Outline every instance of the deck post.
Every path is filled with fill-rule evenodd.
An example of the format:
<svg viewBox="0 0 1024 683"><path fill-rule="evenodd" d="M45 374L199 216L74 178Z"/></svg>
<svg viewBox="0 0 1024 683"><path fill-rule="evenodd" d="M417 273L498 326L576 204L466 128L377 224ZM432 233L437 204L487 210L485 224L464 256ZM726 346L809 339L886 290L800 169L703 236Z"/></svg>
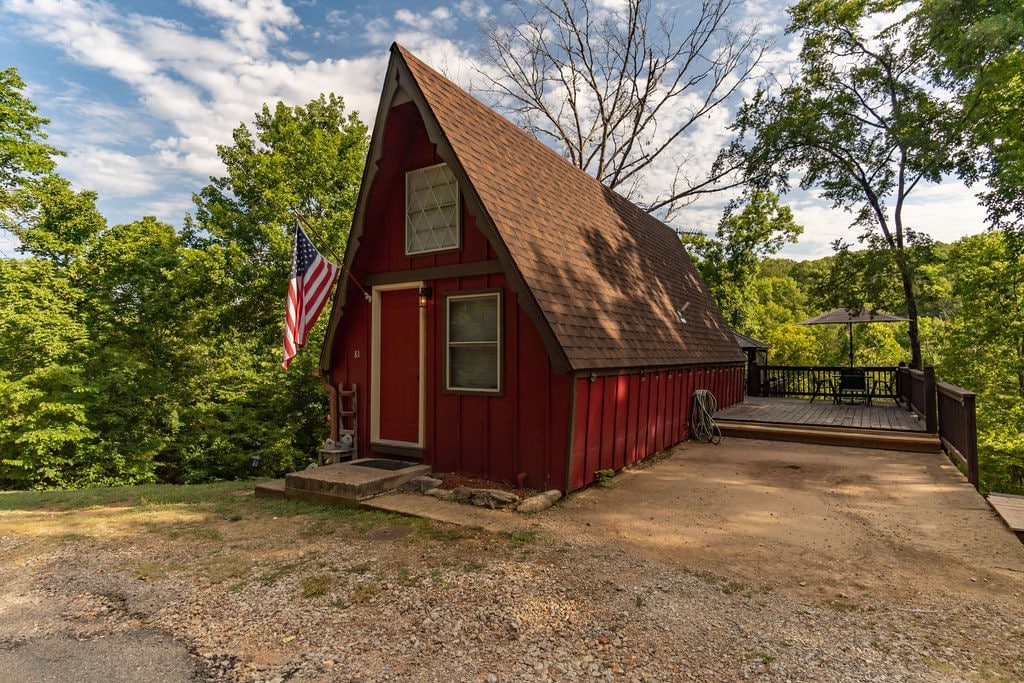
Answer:
<svg viewBox="0 0 1024 683"><path fill-rule="evenodd" d="M963 396L963 403L965 451L964 455L967 463L967 476L969 481L976 489L980 486L976 414L976 394L968 393Z"/></svg>
<svg viewBox="0 0 1024 683"><path fill-rule="evenodd" d="M938 433L937 414L937 390L935 370L934 366L930 365L926 365L923 369L924 377L924 409L926 425L926 432L933 434Z"/></svg>
<svg viewBox="0 0 1024 683"><path fill-rule="evenodd" d="M761 366L757 364L756 359L750 358L747 364L747 395L754 397L760 396L761 378Z"/></svg>

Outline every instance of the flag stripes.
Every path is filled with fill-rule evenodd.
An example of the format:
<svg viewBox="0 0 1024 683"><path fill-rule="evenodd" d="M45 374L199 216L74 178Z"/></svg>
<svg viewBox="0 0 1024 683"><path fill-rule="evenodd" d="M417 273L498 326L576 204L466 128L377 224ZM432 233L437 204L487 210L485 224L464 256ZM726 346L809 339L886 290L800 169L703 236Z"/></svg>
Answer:
<svg viewBox="0 0 1024 683"><path fill-rule="evenodd" d="M328 299L339 268L323 257L312 244L301 227L297 225L293 253L291 273L288 287L282 365L286 369L298 350L306 346L306 338L315 323Z"/></svg>

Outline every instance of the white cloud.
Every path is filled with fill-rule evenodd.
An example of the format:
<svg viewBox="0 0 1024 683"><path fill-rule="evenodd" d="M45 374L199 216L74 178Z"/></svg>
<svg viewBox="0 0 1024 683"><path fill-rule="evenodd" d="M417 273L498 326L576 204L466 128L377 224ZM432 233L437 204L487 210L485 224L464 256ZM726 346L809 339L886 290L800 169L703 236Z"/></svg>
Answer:
<svg viewBox="0 0 1024 683"><path fill-rule="evenodd" d="M270 42L285 40L288 36L284 29L299 25L299 17L281 0L186 0L187 4L191 5L215 18L224 20L227 24L222 33L227 43L249 54L264 56Z"/></svg>
<svg viewBox="0 0 1024 683"><path fill-rule="evenodd" d="M52 142L70 153L60 168L77 186L96 189L133 218L148 212L175 223L190 206L189 196L211 176L224 174L215 146L230 143L232 129L250 118L265 103L303 104L324 91L340 94L368 125L372 125L388 55L385 48L395 40L465 88L479 66L470 56L482 40L468 22L492 21L502 6L486 0L466 0L399 10L384 18L340 9L325 9L322 24L305 28L285 0L181 0L198 15L195 21L149 15L150 6L139 2L136 12L121 11L103 0L0 0L5 19L18 38L53 46L76 63L124 84L140 107L135 109L76 83L66 83L63 92L54 92L53 84L28 91L42 93L62 110L62 119L46 111L54 121ZM908 210L908 223L941 240L954 239L967 230L982 229L983 214L964 188L948 185L920 189ZM644 179L647 189L668 187L677 162L694 178L705 169L726 139L732 110L723 108L704 118L688 138L680 156L651 171ZM795 213L808 229L799 246L787 248L787 254L816 257L829 253L829 243L838 236L853 238L857 232L845 230L850 218L805 195L793 194ZM760 24L766 32L780 29L786 20L780 0L753 0L737 4L737 19L744 25ZM686 209L675 223L682 227L715 230L725 199L712 197ZM346 45L348 58L311 60L303 45L288 39L300 36L369 46L363 55ZM782 38L771 54L771 71L782 74L795 62L800 41L791 37ZM622 0L599 0L597 7L615 7ZM685 103L680 101L673 110L678 117ZM672 121L663 119L660 128L667 131Z"/></svg>
<svg viewBox="0 0 1024 683"><path fill-rule="evenodd" d="M330 10L325 16L326 23L332 26L345 27L349 26L352 22L347 16L345 12L341 10Z"/></svg>
<svg viewBox="0 0 1024 683"><path fill-rule="evenodd" d="M71 178L87 179L86 186L109 198L128 197L147 194L158 190L159 186L152 172L152 160L146 158L92 146L77 146L58 162L60 171Z"/></svg>
<svg viewBox="0 0 1024 683"><path fill-rule="evenodd" d="M270 0L191 0L190 4L222 24L224 40L199 36L180 23L141 14L118 14L110 5L91 1L15 0L6 4L7 11L22 15L31 38L57 47L79 64L108 74L133 89L149 124L138 122L141 114L104 102L74 83L53 102L79 114L74 135L59 124L54 127L64 133L54 139L72 154L60 168L79 186L92 188L111 198L145 194L161 184L157 176L170 172L201 176L200 182L223 172L215 145L229 143L232 129L252 116L265 103L303 104L322 92L334 92L345 97L347 108L357 110L364 121L372 122L387 56L384 51L366 59L313 61L293 53L287 62L265 56L268 44L286 37L282 30L296 27L297 17L283 4ZM173 131L172 135L153 136L157 123ZM149 150L141 156L117 149L131 146ZM144 159L144 163L131 163L132 158Z"/></svg>
<svg viewBox="0 0 1024 683"><path fill-rule="evenodd" d="M459 16L478 21L492 17L492 9L488 3L484 0L462 0L455 4L456 12Z"/></svg>

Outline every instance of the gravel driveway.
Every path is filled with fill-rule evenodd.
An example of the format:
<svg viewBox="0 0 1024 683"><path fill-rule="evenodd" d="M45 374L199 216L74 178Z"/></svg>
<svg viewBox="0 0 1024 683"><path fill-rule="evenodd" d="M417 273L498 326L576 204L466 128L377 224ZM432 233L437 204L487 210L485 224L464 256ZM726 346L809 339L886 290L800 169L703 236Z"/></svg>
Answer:
<svg viewBox="0 0 1024 683"><path fill-rule="evenodd" d="M534 517L532 531L499 534L365 513L332 513L250 499L229 508L137 508L66 513L0 513L0 586L0 667L15 681L70 680L52 674L83 659L100 662L95 669L74 669L73 680L382 681L963 681L1024 681L1024 548L942 457L726 439L719 447L686 443L646 465L618 475L609 486L591 488Z"/></svg>

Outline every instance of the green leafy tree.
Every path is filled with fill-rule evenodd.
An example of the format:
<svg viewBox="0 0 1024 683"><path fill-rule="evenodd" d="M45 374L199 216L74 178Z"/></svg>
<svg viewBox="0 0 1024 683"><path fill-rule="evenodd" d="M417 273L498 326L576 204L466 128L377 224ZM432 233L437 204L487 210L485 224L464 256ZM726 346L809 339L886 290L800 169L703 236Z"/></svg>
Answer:
<svg viewBox="0 0 1024 683"><path fill-rule="evenodd" d="M1024 258L1010 249L1006 238L1001 233L991 233L962 238L951 250L947 266L956 307L947 330L947 356L942 366L944 375L971 388L1002 396L1014 396L1024 399Z"/></svg>
<svg viewBox="0 0 1024 683"><path fill-rule="evenodd" d="M283 319L282 308L291 260L291 251L296 218L291 210L298 210L326 242L318 245L328 258L343 252L350 228L368 146L367 129L355 113L346 113L343 100L334 95L322 96L304 106L290 107L280 102L272 109L266 105L256 114L253 129L243 123L233 131L233 145L217 147L228 174L215 178L194 197L195 216L185 219L189 244L222 249L235 286L228 294L234 305L223 310L222 322L241 331L258 334L267 344L280 342Z"/></svg>
<svg viewBox="0 0 1024 683"><path fill-rule="evenodd" d="M53 262L62 267L68 267L87 250L94 239L105 228L106 222L95 206L97 194L89 190L75 191L67 179L55 174L50 174L17 191L17 201L21 208L17 223L10 228L19 239L19 251Z"/></svg>
<svg viewBox="0 0 1024 683"><path fill-rule="evenodd" d="M1019 250L1024 246L1019 239L1024 236L1024 129L1021 125L1021 113L1024 109L1024 4L1017 0L923 0L916 14L919 37L931 61L935 81L954 92L964 115L955 133L959 142L958 171L970 183L985 181L987 189L979 195L987 207L990 225L1004 228L1019 237L1014 246Z"/></svg>
<svg viewBox="0 0 1024 683"><path fill-rule="evenodd" d="M41 143L44 122L16 87L3 92L3 105L13 112L0 130L3 189L2 226L16 235L25 258L0 260L0 488L74 487L152 481L190 482L248 475L251 459L258 456L263 473L293 470L314 450L325 429L325 395L313 374L316 354L302 354L285 374L279 365L284 293L290 264L291 207L299 208L340 250L351 219L366 146L365 129L354 116L345 116L340 99L322 97L303 108L278 107L257 117L257 139L243 127L236 131L236 147L220 149L230 173L203 191L196 215L184 235L150 217L109 228L95 207L95 193L75 190L53 170L52 157L60 152ZM2 85L19 84L6 72Z"/></svg>
<svg viewBox="0 0 1024 683"><path fill-rule="evenodd" d="M0 72L0 208L6 213L18 207L12 203L16 190L22 188L33 179L49 174L54 168L53 157L61 155L60 151L44 142L46 135L43 128L49 121L36 113L37 109L23 93L26 86L15 68L10 67Z"/></svg>
<svg viewBox="0 0 1024 683"><path fill-rule="evenodd" d="M727 209L713 238L700 235L683 235L684 242L697 260L699 271L729 324L734 328L743 331L750 329L754 299L751 286L759 271L760 260L767 255L777 253L786 243L795 243L804 229L795 222L789 207L780 204L778 196L772 192L756 190L750 196L742 210L737 213L734 206Z"/></svg>
<svg viewBox="0 0 1024 683"><path fill-rule="evenodd" d="M196 336L219 352L200 351L220 385L219 395L195 404L195 420L205 425L208 442L190 451L188 469L203 461L202 469L221 477L224 462L237 462L239 453L260 456L262 471L281 471L313 451L326 434L326 395L315 375L317 360L315 352L299 353L286 373L280 367L285 294L291 261L292 241L296 219L291 210L296 208L316 231L311 237L328 259L344 251L360 186L368 143L367 130L354 113L346 113L342 99L329 94L300 107L265 107L256 116L253 130L243 124L234 130L234 145L217 147L228 172L195 195L196 213L186 224L186 244L197 253L189 267L190 277L201 283L208 272L215 284L204 298L202 309L213 312ZM319 348L326 327L323 318L309 336L309 349Z"/></svg>
<svg viewBox="0 0 1024 683"><path fill-rule="evenodd" d="M774 91L763 90L742 106L735 125L741 140L749 140L748 171L752 183L788 189L790 173L801 173L800 188L817 188L822 197L853 214L854 224L864 228L859 239L870 247L888 249L896 272L907 317L912 366L921 367L915 265L907 250L915 243L915 234L903 222L903 208L909 194L923 182L938 182L951 165L945 135L953 109L933 93L919 58L907 36L907 23L897 21L874 33L864 27L894 7L886 0L802 0L789 9L791 22L787 30L802 37L799 68L792 80ZM871 302L845 301L846 305L858 309Z"/></svg>
<svg viewBox="0 0 1024 683"><path fill-rule="evenodd" d="M84 363L91 348L87 329L76 310L82 296L68 281L61 269L49 262L32 259L0 259L0 411L0 488L27 488L65 485L74 479L71 473L81 454L94 446L97 435L89 428L86 411L92 400L84 380Z"/></svg>
<svg viewBox="0 0 1024 683"><path fill-rule="evenodd" d="M984 489L1024 493L1024 436L1020 429L1024 415L1024 256L1014 249L1008 236L997 232L963 238L950 249L947 271L952 282L953 303L950 317L939 338L939 371L943 378L978 393L978 422L982 480Z"/></svg>

